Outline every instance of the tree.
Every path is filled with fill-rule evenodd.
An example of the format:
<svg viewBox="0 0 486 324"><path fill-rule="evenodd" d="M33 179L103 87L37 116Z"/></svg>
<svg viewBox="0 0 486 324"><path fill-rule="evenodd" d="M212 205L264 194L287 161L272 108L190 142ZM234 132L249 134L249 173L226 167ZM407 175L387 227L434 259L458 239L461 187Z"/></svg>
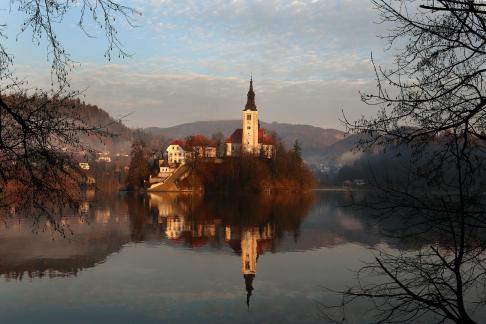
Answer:
<svg viewBox="0 0 486 324"><path fill-rule="evenodd" d="M350 132L367 134L360 142L362 150L407 147L413 152L407 181L398 183L382 181L375 183L377 193L362 205L372 209L380 221L394 214L410 219L407 228L400 228L394 233L398 238L413 237L419 242L425 236L438 237L434 244L420 245L416 251L400 251L393 253L378 249L375 262L364 267L359 273L362 281L368 275L380 276L380 284L360 282L360 286L344 292L344 305L359 298L371 298L376 303L378 322L413 322L425 316L435 317L438 322L474 323L472 312L473 305L484 305L483 291L485 282L484 251L485 206L484 189L485 182L486 96L484 80L486 57L486 7L482 1L466 0L407 1L403 0L372 0L383 22L393 24L390 34L384 37L389 41L390 48L397 49L395 68L387 69L375 65L378 92L374 94L362 94L362 101L381 109L375 118L363 118L355 123L344 120Z"/></svg>
<svg viewBox="0 0 486 324"><path fill-rule="evenodd" d="M143 189L145 185L145 181L149 179L150 174L151 170L149 162L147 158L146 147L145 143L141 141L137 140L133 142L131 149L131 159L127 176L126 180L126 184L128 189L133 190Z"/></svg>
<svg viewBox="0 0 486 324"><path fill-rule="evenodd" d="M293 147L293 153L297 161L302 162L302 151L300 143L298 140L295 140Z"/></svg>
<svg viewBox="0 0 486 324"><path fill-rule="evenodd" d="M225 155L224 136L222 132L218 132L211 135L211 141L215 144L217 152L217 157L221 157Z"/></svg>
<svg viewBox="0 0 486 324"><path fill-rule="evenodd" d="M261 145L260 148L258 157L262 160L267 159L267 155L265 149L263 145Z"/></svg>
<svg viewBox="0 0 486 324"><path fill-rule="evenodd" d="M76 106L71 99L79 93L70 89L68 76L75 63L57 36L56 29L64 23L63 19L68 15L79 14L78 26L87 34L85 28L90 21L104 33L107 43L105 55L110 60L114 50L121 58L128 55L121 45L115 23L116 18L131 24L135 10L111 0L52 1L32 0L34 1L12 0L10 4L12 12L24 16L24 22L19 28L19 33L31 32L33 43L40 45L44 40L47 44L47 57L51 67L52 89L29 89L27 83L16 78L14 74L14 55L9 52L5 45L4 41L0 41L0 126L0 187L4 194L0 198L0 207L9 205L13 203L18 206L27 205L36 207L51 218L55 217L50 207L77 203L77 195L73 192L82 177L73 157L80 152L89 152L91 148L79 140L80 133L102 137L106 135L106 125L89 125L76 110ZM0 39L5 40L6 30L14 26L2 25L0 31Z"/></svg>

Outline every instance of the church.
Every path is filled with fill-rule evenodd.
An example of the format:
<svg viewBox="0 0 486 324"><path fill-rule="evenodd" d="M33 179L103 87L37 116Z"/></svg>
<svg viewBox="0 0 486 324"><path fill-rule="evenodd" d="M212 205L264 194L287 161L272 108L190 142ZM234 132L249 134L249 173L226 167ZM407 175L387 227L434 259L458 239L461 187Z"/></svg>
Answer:
<svg viewBox="0 0 486 324"><path fill-rule="evenodd" d="M255 100L255 94L253 88L253 81L251 77L249 90L247 94L247 102L243 110L242 123L242 128L236 129L226 141L226 156L230 157L234 156L238 156L242 154L258 155L263 154L266 158L271 158L274 153L274 144L273 137L264 129L260 128L258 112Z"/></svg>

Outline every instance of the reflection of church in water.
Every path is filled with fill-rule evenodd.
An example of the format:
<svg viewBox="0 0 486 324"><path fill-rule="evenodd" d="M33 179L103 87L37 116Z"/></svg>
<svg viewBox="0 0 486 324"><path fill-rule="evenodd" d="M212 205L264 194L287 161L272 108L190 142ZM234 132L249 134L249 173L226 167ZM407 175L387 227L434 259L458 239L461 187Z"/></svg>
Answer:
<svg viewBox="0 0 486 324"><path fill-rule="evenodd" d="M211 222L201 223L186 220L183 212L179 213L176 209L171 209L170 212L165 211L165 215L159 214L159 223L165 223L165 234L167 238L174 242L184 243L192 248L202 247L218 236L224 236L225 243L229 245L233 251L241 256L241 271L243 275L247 295L246 301L249 308L250 300L253 289L253 279L256 277L258 257L266 251L271 251L273 240L273 232L272 225L268 224L261 227L241 227L221 224L221 221L217 219ZM218 233L223 230L225 233Z"/></svg>
<svg viewBox="0 0 486 324"><path fill-rule="evenodd" d="M225 226L225 240L233 249L233 250L241 255L241 269L245 282L247 294L247 304L249 308L250 299L253 289L253 280L256 274L257 269L256 268L258 257L263 254L265 250L270 250L272 245L272 228L270 224L266 224L263 228L257 227L238 229L234 229L230 226Z"/></svg>

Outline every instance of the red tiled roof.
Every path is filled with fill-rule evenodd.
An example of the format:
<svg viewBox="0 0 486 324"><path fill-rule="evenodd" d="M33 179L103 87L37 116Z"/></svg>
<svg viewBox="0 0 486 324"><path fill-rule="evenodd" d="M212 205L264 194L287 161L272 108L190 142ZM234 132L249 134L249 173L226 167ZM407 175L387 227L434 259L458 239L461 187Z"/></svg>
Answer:
<svg viewBox="0 0 486 324"><path fill-rule="evenodd" d="M189 243L191 247L192 248L196 248L201 247L206 245L208 241L208 239L204 237L191 237L191 239Z"/></svg>
<svg viewBox="0 0 486 324"><path fill-rule="evenodd" d="M241 241L236 239L232 239L228 241L227 242L227 243L232 249L236 254L241 254Z"/></svg>
<svg viewBox="0 0 486 324"><path fill-rule="evenodd" d="M171 142L170 145L178 145L182 147L185 146L186 143L184 141L180 140L175 140Z"/></svg>
<svg viewBox="0 0 486 324"><path fill-rule="evenodd" d="M187 142L186 143L187 146L195 147L200 146L215 146L215 144L213 142L203 135L199 134L195 134L197 135L191 136L189 137Z"/></svg>
<svg viewBox="0 0 486 324"><path fill-rule="evenodd" d="M242 129L236 129L232 134L226 141L226 143L242 144Z"/></svg>
<svg viewBox="0 0 486 324"><path fill-rule="evenodd" d="M273 145L274 141L272 135L268 134L266 130L264 129L259 129L259 133L258 135L259 139L258 142L262 144L269 145ZM241 129L236 129L233 133L226 141L226 143L230 143L241 144L242 142L242 138L243 130Z"/></svg>
<svg viewBox="0 0 486 324"><path fill-rule="evenodd" d="M259 255L263 254L265 250L266 251L271 251L272 247L272 244L273 240L271 239L262 239L257 241L257 250Z"/></svg>
<svg viewBox="0 0 486 324"><path fill-rule="evenodd" d="M268 134L266 130L264 129L259 129L259 138L258 142L265 145L273 145L274 143L272 135Z"/></svg>

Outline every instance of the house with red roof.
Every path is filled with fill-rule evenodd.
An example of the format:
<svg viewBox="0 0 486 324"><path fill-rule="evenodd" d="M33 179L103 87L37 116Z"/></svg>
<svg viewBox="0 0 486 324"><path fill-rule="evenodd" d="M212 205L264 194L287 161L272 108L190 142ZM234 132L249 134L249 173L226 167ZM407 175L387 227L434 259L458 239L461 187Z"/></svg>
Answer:
<svg viewBox="0 0 486 324"><path fill-rule="evenodd" d="M255 102L255 94L253 88L253 82L251 77L250 82L250 87L247 96L247 102L243 111L242 128L236 129L226 141L226 156L230 157L245 154L250 154L255 155L264 154L267 158L271 158L274 153L274 143L273 136L264 129L260 128L257 106Z"/></svg>
<svg viewBox="0 0 486 324"><path fill-rule="evenodd" d="M207 159L208 158L217 158L217 151L216 146L213 142L203 135L198 134L196 135L190 136L185 140L175 140L170 143L166 150L167 160L170 166L178 164L178 165L185 164L188 160L192 159L201 158Z"/></svg>
<svg viewBox="0 0 486 324"><path fill-rule="evenodd" d="M189 157L184 148L186 146L185 141L179 140L173 140L169 145L166 150L167 158L169 165L180 164L185 164L186 160L186 157Z"/></svg>

